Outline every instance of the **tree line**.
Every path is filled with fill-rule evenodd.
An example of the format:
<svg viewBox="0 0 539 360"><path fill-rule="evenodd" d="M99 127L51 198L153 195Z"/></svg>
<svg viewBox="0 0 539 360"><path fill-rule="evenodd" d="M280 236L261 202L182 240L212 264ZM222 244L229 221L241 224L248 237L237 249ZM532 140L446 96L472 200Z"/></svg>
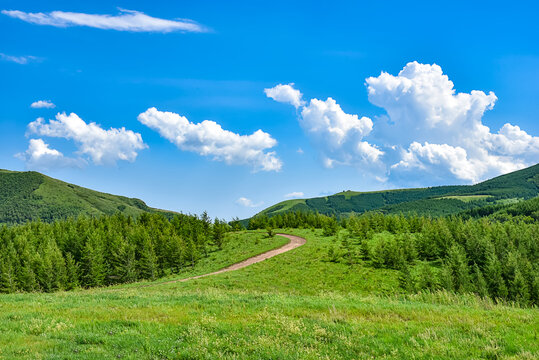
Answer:
<svg viewBox="0 0 539 360"><path fill-rule="evenodd" d="M231 228L227 223L216 218L213 222L205 213L200 216L179 214L170 219L161 214L144 213L135 218L119 214L95 218L87 217L74 218L48 223L34 221L24 225L0 227L0 292L9 293L21 291L40 291L47 292L117 284L147 279L152 280L165 275L178 273L186 267L192 267L213 248L221 248L225 240L225 233Z"/></svg>
<svg viewBox="0 0 539 360"><path fill-rule="evenodd" d="M529 205L539 204L536 199L511 208L502 215L489 218L479 218L456 216L434 218L414 215L386 215L379 213L367 213L338 220L334 218L314 213L284 213L272 217L260 216L251 219L248 229L279 228L321 228L324 236L334 236L334 245L328 248L327 260L352 264L362 262L371 266L399 270L401 288L407 292L444 289L459 293L472 293L499 301L514 302L523 305L539 305L539 224L536 220L537 208Z"/></svg>
<svg viewBox="0 0 539 360"><path fill-rule="evenodd" d="M466 220L457 216L442 218L435 218L412 216L392 216L376 214L368 214L363 216L353 217L346 221L346 226L351 236L339 245L343 258L356 256L363 260L369 261L372 266L389 268L399 270L401 286L405 291L412 292L427 290L445 289L458 293L467 293L472 292L482 297L489 297L497 301L508 301L525 305L539 305L539 224L520 218L515 218L502 222L484 218Z"/></svg>

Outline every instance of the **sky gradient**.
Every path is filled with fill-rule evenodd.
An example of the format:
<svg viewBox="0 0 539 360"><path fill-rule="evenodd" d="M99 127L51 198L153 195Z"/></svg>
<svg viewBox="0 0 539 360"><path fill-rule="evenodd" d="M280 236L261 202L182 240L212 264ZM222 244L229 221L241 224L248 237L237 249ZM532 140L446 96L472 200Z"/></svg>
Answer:
<svg viewBox="0 0 539 360"><path fill-rule="evenodd" d="M286 198L319 196L349 189L359 191L448 184L467 184L539 162L539 57L537 15L539 7L534 1L504 3L454 1L443 5L430 2L313 2L131 1L127 2L1 1L0 28L0 168L15 170L37 170L53 177L100 191L141 198L150 206L189 213L207 212L220 218L245 217Z"/></svg>

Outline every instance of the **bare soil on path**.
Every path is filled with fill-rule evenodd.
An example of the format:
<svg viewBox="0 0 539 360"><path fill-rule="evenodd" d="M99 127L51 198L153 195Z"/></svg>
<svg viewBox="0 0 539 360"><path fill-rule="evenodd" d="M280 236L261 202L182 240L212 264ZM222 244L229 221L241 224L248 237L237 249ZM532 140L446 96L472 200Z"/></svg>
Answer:
<svg viewBox="0 0 539 360"><path fill-rule="evenodd" d="M214 272L191 277L145 285L141 287L158 285L179 282L184 282L200 278L216 275L227 272L238 270L273 257L280 254L290 251L305 244L306 240L303 238L297 236L286 234L275 234L290 239L290 242L278 248L265 252L229 266L220 270Z"/></svg>

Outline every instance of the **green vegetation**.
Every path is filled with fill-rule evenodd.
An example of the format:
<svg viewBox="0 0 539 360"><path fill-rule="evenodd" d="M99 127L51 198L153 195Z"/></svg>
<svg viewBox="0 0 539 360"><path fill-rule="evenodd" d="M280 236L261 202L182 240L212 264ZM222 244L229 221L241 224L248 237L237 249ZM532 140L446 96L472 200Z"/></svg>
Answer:
<svg viewBox="0 0 539 360"><path fill-rule="evenodd" d="M434 216L445 216L480 207L494 203L498 203L520 199L528 199L539 195L539 164L528 168L494 178L472 186L444 186L428 188L393 190L369 192L362 192L346 191L330 196L316 198L284 201L268 208L256 215L274 216L286 212L308 211L341 217L375 210L387 214L411 213Z"/></svg>
<svg viewBox="0 0 539 360"><path fill-rule="evenodd" d="M526 222L531 222L539 220L539 196L531 199L518 202L502 202L495 205L490 205L466 211L458 215L464 218L476 218L487 217L490 219L501 221L505 221L517 218Z"/></svg>
<svg viewBox="0 0 539 360"><path fill-rule="evenodd" d="M480 200L484 200L493 196L491 195L455 195L451 196L446 196L439 198L442 199L454 199L459 200L465 202L470 202Z"/></svg>
<svg viewBox="0 0 539 360"><path fill-rule="evenodd" d="M136 220L119 214L108 217L71 219L52 223L35 222L13 227L0 227L0 292L8 293L19 292L48 292L134 282L141 280L151 280L176 274L199 274L214 271L282 244L282 239L267 241L259 234L253 234L251 243L238 243L237 235L228 235L229 226L216 219L212 224L204 213L200 218L196 216L177 215L169 221L164 215L143 213Z"/></svg>
<svg viewBox="0 0 539 360"><path fill-rule="evenodd" d="M537 310L499 304L468 294L454 294L441 290L408 295L400 287L400 274L398 270L374 267L369 260L348 263L340 260L335 262L327 258L330 247L339 248L348 231L341 230L339 237L322 235L322 230L291 230L309 241L302 247L241 270L182 283L155 284L149 287L138 287L134 284L113 288L82 290L49 294L20 294L2 295L0 303L0 358L41 359L75 358L80 359L120 358L125 359L327 359L373 358L460 359L469 358L512 359L539 359L539 343L536 338L539 321ZM240 243L252 243L253 232L234 233Z"/></svg>
<svg viewBox="0 0 539 360"><path fill-rule="evenodd" d="M392 269L401 271L401 288L410 292L438 290L442 289L459 293L474 293L481 297L489 297L494 301L501 302L512 301L524 306L539 305L539 223L528 214L539 215L539 198L527 201L526 205L517 204L505 209L506 217L496 213L496 222L484 219L463 221L462 217L434 218L412 216L408 217L370 213L345 219L340 222L349 232L335 242L335 247L328 248L328 260L334 262L343 262L349 264L365 261L374 267ZM338 224L335 219L318 214L308 214L297 212L274 216L253 218L249 224L249 228L280 227L307 227L320 228L325 236L338 235Z"/></svg>
<svg viewBox="0 0 539 360"><path fill-rule="evenodd" d="M46 222L84 215L89 216L111 215L116 213L120 213L131 216L136 216L145 212L153 213L158 212L172 217L172 213L150 208L142 200L112 195L95 191L53 179L37 172L16 172L4 170L0 170L0 223L12 224L25 222L39 219Z"/></svg>
<svg viewBox="0 0 539 360"><path fill-rule="evenodd" d="M343 192L314 205L343 210L351 203L365 201L363 214L307 211L313 199L297 200L288 209L251 218L245 231L237 218L229 224L203 216L153 214L148 212L70 218L49 223L38 222L0 227L0 291L10 294L0 294L0 359L109 359L349 359L354 358L417 359L539 359L539 197L532 196L537 190L537 166L470 187L455 187L447 194L443 188L417 189L370 193ZM174 281L215 271L287 243L277 232L291 233L308 239L306 245L240 270L183 282ZM45 189L38 173L25 173L25 177L2 189L6 202L31 199ZM50 199L61 190L47 190Z"/></svg>

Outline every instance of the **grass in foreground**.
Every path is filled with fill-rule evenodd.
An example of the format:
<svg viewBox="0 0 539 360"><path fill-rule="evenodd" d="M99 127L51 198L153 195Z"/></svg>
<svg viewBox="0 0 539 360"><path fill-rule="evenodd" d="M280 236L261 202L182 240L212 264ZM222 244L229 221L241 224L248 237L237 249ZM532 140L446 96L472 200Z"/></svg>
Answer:
<svg viewBox="0 0 539 360"><path fill-rule="evenodd" d="M359 358L416 359L448 358L539 359L539 314L537 309L522 309L496 305L468 296L453 296L443 293L413 296L389 295L398 292L397 273L390 270L375 270L359 264L351 266L326 261L327 250L333 240L307 230L293 230L295 234L306 237L307 244L293 251L241 270L183 283L163 284L145 288L128 288L112 292L102 289L50 294L5 295L0 297L0 358L87 359L113 358L132 359L211 359L219 358L294 359L355 359ZM252 241L253 233L248 232L237 235L239 240Z"/></svg>

